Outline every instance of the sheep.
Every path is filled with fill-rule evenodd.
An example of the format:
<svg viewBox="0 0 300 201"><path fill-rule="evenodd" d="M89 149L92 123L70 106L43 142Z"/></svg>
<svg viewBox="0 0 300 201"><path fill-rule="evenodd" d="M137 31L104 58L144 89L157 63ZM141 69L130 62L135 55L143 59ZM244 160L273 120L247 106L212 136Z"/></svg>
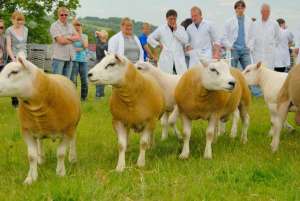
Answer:
<svg viewBox="0 0 300 201"><path fill-rule="evenodd" d="M280 138L280 133L283 126L283 124L287 117L288 111L291 111L296 112L295 119L296 124L300 126L300 93L299 95L300 89L300 64L298 64L292 68L289 73L288 76L279 92L277 99L278 103L277 110L277 114L275 118L274 119L274 133L273 138L271 144L271 148L273 152L276 152L278 149Z"/></svg>
<svg viewBox="0 0 300 201"><path fill-rule="evenodd" d="M75 162L77 157L76 152L75 131L81 115L79 97L72 82L63 76L59 75L48 75L27 60L21 53L17 58L17 62L11 62L5 66L0 75L0 97L11 96L17 96L20 102L18 112L21 128L21 132L28 149L28 157L30 166L28 174L23 184L30 184L38 178L37 165L43 163L43 152L41 139L46 138L60 138L61 142L58 147L57 152L57 165L56 172L58 176L65 176L65 168L64 159L67 146L70 145L69 162Z"/></svg>
<svg viewBox="0 0 300 201"><path fill-rule="evenodd" d="M161 117L165 107L164 98L162 90L152 77L147 75L142 75L128 59L117 55L108 53L96 66L89 71L88 75L90 83L99 84L112 85L112 94L110 98L110 109L112 116L112 124L114 129L118 136L119 152L119 156L116 171L121 172L124 170L125 166L125 151L126 153L129 130L132 129L137 132L141 133L140 142L140 151L137 162L137 166L141 167L145 166L145 153L147 148L149 147L156 121Z"/></svg>
<svg viewBox="0 0 300 201"><path fill-rule="evenodd" d="M164 95L166 106L166 110L161 118L161 124L163 128L162 133L161 139L164 140L168 137L168 128L169 124L168 119L175 106L175 98L174 96L175 88L180 78L180 75L168 74L162 71L158 68L148 62L137 62L136 65L137 69L144 74L147 74L153 77L162 89L164 93ZM176 125L176 119L172 125L175 134L180 140L181 136L180 133ZM177 116L173 118L177 118Z"/></svg>
<svg viewBox="0 0 300 201"><path fill-rule="evenodd" d="M204 158L208 159L212 159L212 151L211 146L217 126L219 121L225 122L231 114L238 108L240 113L243 125L241 139L243 143L247 143L247 132L249 124L249 118L248 111L251 100L251 95L245 80L242 74L239 70L229 67L228 63L223 60L211 61L213 62L202 61L203 64L198 64L183 74L175 90L175 98L178 108L178 110L182 118L183 128L183 140L184 142L182 151L179 157L182 159L188 158L190 150L189 149L189 144L191 133L191 124L192 120L203 119L208 121L208 126L206 130L206 145L204 153Z"/></svg>
<svg viewBox="0 0 300 201"><path fill-rule="evenodd" d="M258 85L262 90L266 104L267 104L270 111L271 117L271 128L268 135L272 136L274 132L274 119L276 115L277 109L277 97L282 86L287 77L288 73L277 72L265 67L261 62L256 63L258 64L251 64L247 66L243 72L243 74L249 86L250 85ZM290 132L294 129L286 120L284 125Z"/></svg>

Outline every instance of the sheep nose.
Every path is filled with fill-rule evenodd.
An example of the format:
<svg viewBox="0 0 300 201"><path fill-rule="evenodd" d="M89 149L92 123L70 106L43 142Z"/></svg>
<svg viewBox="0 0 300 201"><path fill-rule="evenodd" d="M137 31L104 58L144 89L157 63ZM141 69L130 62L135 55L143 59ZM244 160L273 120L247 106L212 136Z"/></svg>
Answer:
<svg viewBox="0 0 300 201"><path fill-rule="evenodd" d="M88 73L88 76L89 78L93 76L93 73Z"/></svg>
<svg viewBox="0 0 300 201"><path fill-rule="evenodd" d="M235 81L231 81L227 83L230 85L233 89L235 86Z"/></svg>

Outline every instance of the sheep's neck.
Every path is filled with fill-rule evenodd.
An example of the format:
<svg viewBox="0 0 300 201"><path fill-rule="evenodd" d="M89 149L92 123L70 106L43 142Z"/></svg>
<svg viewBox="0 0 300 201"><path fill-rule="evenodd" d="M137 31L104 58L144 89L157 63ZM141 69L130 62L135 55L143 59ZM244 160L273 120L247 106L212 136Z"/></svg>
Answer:
<svg viewBox="0 0 300 201"><path fill-rule="evenodd" d="M115 93L118 97L122 103L130 107L134 105L142 91L144 90L143 87L143 83L144 79L143 78L132 65L129 65L123 81L120 85L116 86L114 86L114 91L117 93Z"/></svg>
<svg viewBox="0 0 300 201"><path fill-rule="evenodd" d="M264 67L261 67L260 72L258 78L258 82L257 82L259 87L260 87L263 93L264 93L267 83L268 80L270 80L269 77L272 76L272 72L273 74L272 70L268 69Z"/></svg>
<svg viewBox="0 0 300 201"><path fill-rule="evenodd" d="M19 106L28 112L35 115L36 116L41 116L45 114L46 113L46 109L45 104L44 99L45 101L46 97L50 97L53 95L49 94L53 91L49 90L50 84L48 78L40 72L37 72L37 74L35 80L33 81L34 85L33 85L35 89L34 90L33 94L30 98L24 99L20 98L22 104Z"/></svg>

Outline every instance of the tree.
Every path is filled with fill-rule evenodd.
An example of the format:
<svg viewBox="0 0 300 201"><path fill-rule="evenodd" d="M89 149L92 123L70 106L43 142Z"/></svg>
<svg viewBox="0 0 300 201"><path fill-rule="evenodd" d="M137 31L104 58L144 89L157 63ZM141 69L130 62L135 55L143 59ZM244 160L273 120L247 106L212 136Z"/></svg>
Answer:
<svg viewBox="0 0 300 201"><path fill-rule="evenodd" d="M49 29L51 24L54 20L53 16L56 16L58 6L66 6L72 14L80 5L78 0L0 0L0 18L4 19L7 26L11 25L10 17L12 13L16 10L22 11L26 18L26 25L29 29L28 42L33 43L51 43L51 37L49 34Z"/></svg>

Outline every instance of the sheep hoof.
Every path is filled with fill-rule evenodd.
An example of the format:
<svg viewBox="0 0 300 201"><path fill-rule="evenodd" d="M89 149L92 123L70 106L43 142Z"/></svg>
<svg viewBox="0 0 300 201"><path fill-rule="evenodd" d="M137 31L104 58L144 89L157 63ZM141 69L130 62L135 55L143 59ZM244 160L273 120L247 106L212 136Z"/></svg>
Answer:
<svg viewBox="0 0 300 201"><path fill-rule="evenodd" d="M189 155L189 153L181 153L179 156L179 157L181 160L185 160L188 159Z"/></svg>
<svg viewBox="0 0 300 201"><path fill-rule="evenodd" d="M287 132L290 133L294 132L296 129L293 127L287 127Z"/></svg>
<svg viewBox="0 0 300 201"><path fill-rule="evenodd" d="M137 166L141 168L145 166L145 160L138 160L137 162Z"/></svg>
<svg viewBox="0 0 300 201"><path fill-rule="evenodd" d="M44 161L43 157L38 157L38 160L37 161L39 165L41 165L45 162Z"/></svg>
<svg viewBox="0 0 300 201"><path fill-rule="evenodd" d="M32 184L34 180L31 176L27 176L23 183L26 185L31 185Z"/></svg>
<svg viewBox="0 0 300 201"><path fill-rule="evenodd" d="M231 138L233 139L237 137L237 135L233 133L231 133L230 135L230 139Z"/></svg>
<svg viewBox="0 0 300 201"><path fill-rule="evenodd" d="M210 159L208 160L212 159L212 154L211 150L206 150L204 154L204 158L206 159Z"/></svg>
<svg viewBox="0 0 300 201"><path fill-rule="evenodd" d="M75 156L76 157L71 157L71 155L68 159L71 164L73 164L77 162L77 157Z"/></svg>
<svg viewBox="0 0 300 201"><path fill-rule="evenodd" d="M242 144L247 144L248 140L247 138L242 138L241 140Z"/></svg>
<svg viewBox="0 0 300 201"><path fill-rule="evenodd" d="M125 168L125 166L121 165L117 165L116 170L118 172L123 172Z"/></svg>
<svg viewBox="0 0 300 201"><path fill-rule="evenodd" d="M63 167L64 168L60 168L56 170L56 174L61 177L65 176L65 168Z"/></svg>
<svg viewBox="0 0 300 201"><path fill-rule="evenodd" d="M161 140L161 141L165 141L167 139L167 135L162 135Z"/></svg>
<svg viewBox="0 0 300 201"><path fill-rule="evenodd" d="M274 154L278 149L278 144L272 141L271 145L271 149Z"/></svg>

